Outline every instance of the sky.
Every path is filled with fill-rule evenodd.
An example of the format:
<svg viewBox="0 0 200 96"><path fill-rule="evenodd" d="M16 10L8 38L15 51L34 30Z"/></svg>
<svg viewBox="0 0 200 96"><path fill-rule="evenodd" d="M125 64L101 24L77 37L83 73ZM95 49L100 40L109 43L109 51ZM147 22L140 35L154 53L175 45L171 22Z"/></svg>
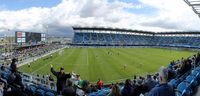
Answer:
<svg viewBox="0 0 200 96"><path fill-rule="evenodd" d="M92 27L96 26L97 27L125 28L127 29L140 30L151 31L155 32L186 31L200 31L200 19L184 1L185 0L0 0L0 36L14 34L15 31L47 32L48 29L48 34L54 36L63 36L72 37L73 33L72 26Z"/></svg>

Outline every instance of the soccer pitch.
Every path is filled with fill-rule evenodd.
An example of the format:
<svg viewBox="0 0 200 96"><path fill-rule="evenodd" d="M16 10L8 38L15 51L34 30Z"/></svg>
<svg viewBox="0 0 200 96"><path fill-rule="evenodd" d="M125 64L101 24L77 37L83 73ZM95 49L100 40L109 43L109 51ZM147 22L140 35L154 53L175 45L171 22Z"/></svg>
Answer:
<svg viewBox="0 0 200 96"><path fill-rule="evenodd" d="M20 66L19 70L26 73L35 74L42 74L47 75L45 74L51 73L50 70L50 64L52 64L55 70L59 71L60 66L61 67L65 67L64 68L66 72L70 72L72 71L81 76L81 79L85 79L90 81L91 82L96 82L99 78L105 81L106 83L111 82L116 82L122 80L122 79L131 78L135 75L141 75L153 73L157 71L162 66L166 66L168 65L170 61L175 60L175 61L182 58L182 57L186 58L196 53L191 51L173 50L157 48L71 48L67 48L53 54L52 53L53 57L45 60L43 59L51 56L42 57L44 58L39 59L31 64L31 67L28 67L28 65ZM123 67L126 66L126 68Z"/></svg>

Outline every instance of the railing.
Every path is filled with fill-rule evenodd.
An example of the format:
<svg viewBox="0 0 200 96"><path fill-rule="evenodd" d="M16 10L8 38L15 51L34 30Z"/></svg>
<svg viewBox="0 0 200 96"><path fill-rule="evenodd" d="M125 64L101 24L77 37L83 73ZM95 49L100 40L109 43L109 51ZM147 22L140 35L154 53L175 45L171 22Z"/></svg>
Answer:
<svg viewBox="0 0 200 96"><path fill-rule="evenodd" d="M50 81L48 77L43 77L45 78L36 76L33 75L30 75L26 73L21 73L23 83L27 85L27 86L32 84L44 87L48 89L55 90L56 90L56 82L54 81Z"/></svg>

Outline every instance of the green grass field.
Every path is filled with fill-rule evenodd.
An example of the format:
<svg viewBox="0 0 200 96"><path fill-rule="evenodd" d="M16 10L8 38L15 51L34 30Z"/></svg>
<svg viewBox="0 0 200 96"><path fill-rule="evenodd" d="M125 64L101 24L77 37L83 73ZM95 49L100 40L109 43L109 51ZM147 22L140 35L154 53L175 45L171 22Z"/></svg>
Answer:
<svg viewBox="0 0 200 96"><path fill-rule="evenodd" d="M45 57L38 60L32 63L30 68L28 68L28 65L20 66L19 70L26 73L36 74L45 74L50 73L50 64L54 65L55 70L60 70L58 69L62 66L64 67L66 72L70 72L72 71L80 75L82 79L86 79L92 82L96 82L99 78L103 79L106 82L113 82L118 81L121 79L132 78L133 75L142 75L156 72L162 66L166 66L168 65L170 61L188 57L196 53L196 52L187 51L175 50L164 49L154 48L68 48L70 49L65 49L61 51L54 53L52 59L44 60ZM124 65L126 65L127 66L125 70L124 69ZM109 52L110 54L107 53Z"/></svg>

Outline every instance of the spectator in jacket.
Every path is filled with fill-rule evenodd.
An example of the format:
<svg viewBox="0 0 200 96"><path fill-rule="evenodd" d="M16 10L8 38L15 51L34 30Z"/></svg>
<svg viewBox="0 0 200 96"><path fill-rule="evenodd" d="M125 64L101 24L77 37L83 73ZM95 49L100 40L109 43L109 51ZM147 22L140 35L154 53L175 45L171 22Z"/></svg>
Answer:
<svg viewBox="0 0 200 96"><path fill-rule="evenodd" d="M90 85L89 81L85 80L81 80L80 82L79 80L78 86L76 90L76 94L79 96L87 96L88 93L90 93Z"/></svg>
<svg viewBox="0 0 200 96"><path fill-rule="evenodd" d="M72 81L68 80L67 79L67 83L65 84L67 84L62 91L62 95L65 96L75 96L76 94L75 88L72 86Z"/></svg>
<svg viewBox="0 0 200 96"><path fill-rule="evenodd" d="M103 80L99 79L97 83L97 86L99 90L100 90L103 85Z"/></svg>
<svg viewBox="0 0 200 96"><path fill-rule="evenodd" d="M16 66L17 59L15 58L13 58L10 66L12 72L13 71L17 71L17 64Z"/></svg>
<svg viewBox="0 0 200 96"><path fill-rule="evenodd" d="M57 93L60 94L66 84L66 80L69 78L71 78L71 74L66 74L64 73L64 69L65 68L61 67L59 72L57 72L54 70L52 64L51 66L51 71L53 75L55 75L57 79L57 84L56 82L57 88Z"/></svg>
<svg viewBox="0 0 200 96"><path fill-rule="evenodd" d="M153 80L151 75L147 75L147 80L146 78L145 85L146 85L148 89L147 90L149 91L153 88L158 84L155 80Z"/></svg>
<svg viewBox="0 0 200 96"><path fill-rule="evenodd" d="M114 84L112 87L111 92L106 96L121 96L119 86L118 88L117 84Z"/></svg>
<svg viewBox="0 0 200 96"><path fill-rule="evenodd" d="M122 91L122 96L133 96L133 90L134 92L133 88L132 83L130 79L128 79L125 81L125 85Z"/></svg>
<svg viewBox="0 0 200 96"><path fill-rule="evenodd" d="M168 76L168 70L166 68L162 67L160 68L159 77L159 83L161 84L159 84L155 87L149 92L148 96L175 96L175 94L172 87L170 85L169 86L167 82Z"/></svg>

